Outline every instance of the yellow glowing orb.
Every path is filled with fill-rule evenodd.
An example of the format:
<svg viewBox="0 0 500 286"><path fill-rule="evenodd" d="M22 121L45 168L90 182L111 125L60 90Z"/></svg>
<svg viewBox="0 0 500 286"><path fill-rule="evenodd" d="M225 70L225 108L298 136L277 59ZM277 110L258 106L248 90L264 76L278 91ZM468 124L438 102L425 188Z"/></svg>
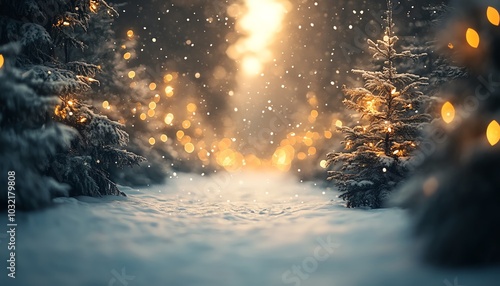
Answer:
<svg viewBox="0 0 500 286"><path fill-rule="evenodd" d="M4 64L4 57L1 53L0 55L0 68L2 68Z"/></svg>
<svg viewBox="0 0 500 286"><path fill-rule="evenodd" d="M108 109L108 108L110 105L108 101L104 101L102 102L102 106L104 109Z"/></svg>
<svg viewBox="0 0 500 286"><path fill-rule="evenodd" d="M341 120L336 120L335 125L337 128L342 128L343 124Z"/></svg>
<svg viewBox="0 0 500 286"><path fill-rule="evenodd" d="M174 94L174 88L170 86L166 86L165 91L167 97L172 97Z"/></svg>
<svg viewBox="0 0 500 286"><path fill-rule="evenodd" d="M147 119L147 115L145 113L141 113L140 115L140 119L144 121L145 120Z"/></svg>
<svg viewBox="0 0 500 286"><path fill-rule="evenodd" d="M151 137L152 138L148 138L150 139L148 140L150 145L155 145L156 141L155 138Z"/></svg>
<svg viewBox="0 0 500 286"><path fill-rule="evenodd" d="M133 79L136 75L135 71L129 71L128 76L130 79Z"/></svg>
<svg viewBox="0 0 500 286"><path fill-rule="evenodd" d="M198 109L197 108L196 104L192 103L189 103L186 108L187 108L187 111L190 112L194 112Z"/></svg>
<svg viewBox="0 0 500 286"><path fill-rule="evenodd" d="M487 18L490 23L495 26L499 26L500 24L500 14L498 10L496 8L489 6L487 9Z"/></svg>
<svg viewBox="0 0 500 286"><path fill-rule="evenodd" d="M325 169L326 167L327 169L327 161L325 160L321 160L320 163L320 167Z"/></svg>
<svg viewBox="0 0 500 286"><path fill-rule="evenodd" d="M166 124L170 125L174 119L174 115L172 113L168 113L165 118L164 121Z"/></svg>
<svg viewBox="0 0 500 286"><path fill-rule="evenodd" d="M133 37L134 36L134 32L132 30L128 30L127 32L127 36L129 37Z"/></svg>
<svg viewBox="0 0 500 286"><path fill-rule="evenodd" d="M448 101L442 106L441 113L442 117L445 123L446 122L448 124L452 122L454 120L455 116L455 109L453 105Z"/></svg>
<svg viewBox="0 0 500 286"><path fill-rule="evenodd" d="M182 123L182 127L185 129L189 129L191 126L191 122L188 120L184 120Z"/></svg>
<svg viewBox="0 0 500 286"><path fill-rule="evenodd" d="M123 57L125 60L129 60L131 57L131 53L130 52L126 52L123 56Z"/></svg>
<svg viewBox="0 0 500 286"><path fill-rule="evenodd" d="M466 32L466 38L467 42L471 47L476 48L479 46L480 42L480 37L477 31L471 28L468 28Z"/></svg>
<svg viewBox="0 0 500 286"><path fill-rule="evenodd" d="M500 140L500 127L499 123L495 120L494 120L488 125L487 129L486 134L488 141L490 144L492 146L496 145Z"/></svg>
<svg viewBox="0 0 500 286"><path fill-rule="evenodd" d="M186 143L188 144L184 145L184 148L187 153L191 153L193 152L195 148L193 144L191 143Z"/></svg>
<svg viewBox="0 0 500 286"><path fill-rule="evenodd" d="M168 140L168 136L166 134L162 134L160 137L160 140L163 142L167 142Z"/></svg>

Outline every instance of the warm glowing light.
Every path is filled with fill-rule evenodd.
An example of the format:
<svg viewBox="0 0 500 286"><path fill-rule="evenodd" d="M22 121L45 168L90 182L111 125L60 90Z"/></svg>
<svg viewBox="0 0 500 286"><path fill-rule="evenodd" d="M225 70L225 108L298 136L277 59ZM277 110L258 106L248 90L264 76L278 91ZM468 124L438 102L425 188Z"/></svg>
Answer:
<svg viewBox="0 0 500 286"><path fill-rule="evenodd" d="M176 136L178 140L181 140L184 136L185 135L184 131L180 130L179 130L176 132Z"/></svg>
<svg viewBox="0 0 500 286"><path fill-rule="evenodd" d="M494 120L488 125L487 129L486 134L488 141L490 144L492 146L496 145L500 140L500 127L499 123L495 120Z"/></svg>
<svg viewBox="0 0 500 286"><path fill-rule="evenodd" d="M4 57L1 53L0 55L0 68L2 68L4 64Z"/></svg>
<svg viewBox="0 0 500 286"><path fill-rule="evenodd" d="M319 114L317 110L312 110L310 114L311 117L317 118Z"/></svg>
<svg viewBox="0 0 500 286"><path fill-rule="evenodd" d="M165 91L167 97L172 97L174 94L174 88L171 86L166 86Z"/></svg>
<svg viewBox="0 0 500 286"><path fill-rule="evenodd" d="M324 137L327 139L331 139L333 135L331 131L325 131L324 133Z"/></svg>
<svg viewBox="0 0 500 286"><path fill-rule="evenodd" d="M131 53L130 52L126 52L123 56L123 57L125 60L129 60L131 57Z"/></svg>
<svg viewBox="0 0 500 286"><path fill-rule="evenodd" d="M195 72L195 78L197 78L197 79L201 77L201 74L197 72L196 74Z"/></svg>
<svg viewBox="0 0 500 286"><path fill-rule="evenodd" d="M193 113L191 112L195 112L197 109L197 108L196 104L192 103L189 103L186 107L187 111Z"/></svg>
<svg viewBox="0 0 500 286"><path fill-rule="evenodd" d="M163 79L164 79L164 82L167 83L173 80L173 76L170 74L166 74L168 75L165 75Z"/></svg>
<svg viewBox="0 0 500 286"><path fill-rule="evenodd" d="M450 42L449 44L448 42L448 48L450 49L454 49L454 45Z"/></svg>
<svg viewBox="0 0 500 286"><path fill-rule="evenodd" d="M448 124L452 122L454 120L455 116L455 109L453 105L449 102L447 102L442 106L441 113L442 117L444 121Z"/></svg>
<svg viewBox="0 0 500 286"><path fill-rule="evenodd" d="M168 113L165 118L164 121L166 124L170 125L174 119L174 115L172 113Z"/></svg>
<svg viewBox="0 0 500 286"><path fill-rule="evenodd" d="M187 153L192 153L195 149L194 145L192 143L188 143L184 145L184 148Z"/></svg>
<svg viewBox="0 0 500 286"><path fill-rule="evenodd" d="M134 32L132 30L128 30L127 33L127 35L129 38L134 36Z"/></svg>
<svg viewBox="0 0 500 286"><path fill-rule="evenodd" d="M105 109L109 109L110 107L110 105L108 101L103 101L102 103L102 107Z"/></svg>
<svg viewBox="0 0 500 286"><path fill-rule="evenodd" d="M295 150L292 146L288 145L289 146L279 147L277 148L272 157L272 165L278 169L278 170L286 172L290 169L292 161L295 155Z"/></svg>
<svg viewBox="0 0 500 286"><path fill-rule="evenodd" d="M223 150L230 148L230 147L232 143L231 139L227 138L223 138L217 145L218 149L222 151Z"/></svg>
<svg viewBox="0 0 500 286"><path fill-rule="evenodd" d="M147 114L150 118L151 117L155 116L156 112L152 109L151 109L149 110L148 110Z"/></svg>
<svg viewBox="0 0 500 286"><path fill-rule="evenodd" d="M162 134L160 137L160 140L163 142L167 142L168 140L168 136L166 134Z"/></svg>
<svg viewBox="0 0 500 286"><path fill-rule="evenodd" d="M100 3L98 0L91 0L90 3L89 8L91 12L96 13L98 12L98 7Z"/></svg>
<svg viewBox="0 0 500 286"><path fill-rule="evenodd" d="M400 151L401 150L396 150L392 153L395 155L397 155Z"/></svg>
<svg viewBox="0 0 500 286"><path fill-rule="evenodd" d="M500 24L500 14L498 10L496 8L489 6L487 9L487 16L488 20L492 25L499 26Z"/></svg>
<svg viewBox="0 0 500 286"><path fill-rule="evenodd" d="M188 120L184 120L182 123L182 127L185 129L189 129L191 126L191 122Z"/></svg>
<svg viewBox="0 0 500 286"><path fill-rule="evenodd" d="M321 160L320 163L320 167L326 169L328 164L326 160Z"/></svg>
<svg viewBox="0 0 500 286"><path fill-rule="evenodd" d="M156 83L153 82L149 84L149 89L152 91L156 89L157 87Z"/></svg>
<svg viewBox="0 0 500 286"><path fill-rule="evenodd" d="M308 154L311 155L315 155L317 153L317 149L314 147L309 147L308 150Z"/></svg>
<svg viewBox="0 0 500 286"><path fill-rule="evenodd" d="M286 5L289 5L288 1L278 0L247 0L246 5L245 14L241 17L237 23L237 29L248 36L240 40L228 48L226 52L231 59L240 59L243 71L250 76L259 74L262 70L264 64L272 60L272 54L269 48L272 44L276 34L281 30L282 22L287 11ZM231 5L228 9L233 16L240 10L238 6Z"/></svg>
<svg viewBox="0 0 500 286"><path fill-rule="evenodd" d="M73 101L72 100L68 100L67 103L70 107L71 106L73 105Z"/></svg>
<svg viewBox="0 0 500 286"><path fill-rule="evenodd" d="M150 102L149 104L149 108L154 110L157 106L155 102Z"/></svg>
<svg viewBox="0 0 500 286"><path fill-rule="evenodd" d="M335 125L337 128L342 128L343 124L341 120L336 120Z"/></svg>
<svg viewBox="0 0 500 286"><path fill-rule="evenodd" d="M129 71L128 76L130 79L133 79L136 75L135 71Z"/></svg>
<svg viewBox="0 0 500 286"><path fill-rule="evenodd" d="M301 160L305 160L307 158L307 154L303 152L299 152L297 155L297 159Z"/></svg>
<svg viewBox="0 0 500 286"><path fill-rule="evenodd" d="M151 137L152 138L148 138L150 139L148 140L150 145L155 145L156 141L155 138Z"/></svg>
<svg viewBox="0 0 500 286"><path fill-rule="evenodd" d="M480 42L480 37L477 31L471 28L468 28L466 32L466 38L467 42L471 47L476 48L479 46Z"/></svg>
<svg viewBox="0 0 500 286"><path fill-rule="evenodd" d="M140 115L140 119L144 121L145 120L147 119L147 115L145 113L141 113Z"/></svg>
<svg viewBox="0 0 500 286"><path fill-rule="evenodd" d="M87 118L85 117L81 117L83 118L80 118L79 122L81 123L85 123L87 120Z"/></svg>
<svg viewBox="0 0 500 286"><path fill-rule="evenodd" d="M251 56L247 57L245 57L242 62L242 67L246 74L251 75L255 75L259 74L262 70L262 65L258 58Z"/></svg>

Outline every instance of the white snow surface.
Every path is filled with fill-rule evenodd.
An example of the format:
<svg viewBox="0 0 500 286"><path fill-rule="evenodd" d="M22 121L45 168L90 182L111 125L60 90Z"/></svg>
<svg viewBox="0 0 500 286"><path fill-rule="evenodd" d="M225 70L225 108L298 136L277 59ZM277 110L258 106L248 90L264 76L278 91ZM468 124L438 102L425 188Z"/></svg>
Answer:
<svg viewBox="0 0 500 286"><path fill-rule="evenodd" d="M41 286L93 286L104 285L127 286L179 286L183 285L218 286L269 286L274 285L353 286L429 285L459 286L500 285L500 272L498 267L483 269L439 269L427 266L420 262L415 240L410 235L409 219L403 209L365 210L347 209L337 197L338 193L310 182L301 184L294 178L282 175L245 173L233 174L222 173L211 177L186 174L182 174L163 185L141 189L121 188L129 197L115 197L93 198L86 197L57 199L54 207L35 212L17 214L17 266L15 279L7 278L4 266L1 272L0 285ZM5 234L0 245L3 259L6 255ZM293 273L299 266L302 274Z"/></svg>

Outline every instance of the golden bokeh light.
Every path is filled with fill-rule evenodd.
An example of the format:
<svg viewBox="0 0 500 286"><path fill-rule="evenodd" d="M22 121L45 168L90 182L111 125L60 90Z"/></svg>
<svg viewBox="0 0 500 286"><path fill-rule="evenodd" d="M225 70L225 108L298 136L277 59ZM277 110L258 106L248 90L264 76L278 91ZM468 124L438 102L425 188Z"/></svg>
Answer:
<svg viewBox="0 0 500 286"><path fill-rule="evenodd" d="M151 139L150 137L148 141L150 145L155 145L156 141L155 138L151 137Z"/></svg>
<svg viewBox="0 0 500 286"><path fill-rule="evenodd" d="M166 134L162 134L160 137L160 140L163 142L167 142L168 140L168 136Z"/></svg>
<svg viewBox="0 0 500 286"><path fill-rule="evenodd" d="M173 124L172 123L174 119L174 115L172 113L168 113L165 118L164 121L167 125Z"/></svg>
<svg viewBox="0 0 500 286"><path fill-rule="evenodd" d="M467 42L470 46L474 48L478 48L480 43L480 37L477 31L471 28L468 28L466 32L466 38Z"/></svg>
<svg viewBox="0 0 500 286"><path fill-rule="evenodd" d="M292 146L288 145L283 147L278 147L274 153L271 160L273 166L279 170L285 172L286 172L290 169L291 165L292 162L295 155L295 150Z"/></svg>
<svg viewBox="0 0 500 286"><path fill-rule="evenodd" d="M141 113L140 115L140 119L144 121L145 120L147 119L147 115L145 113Z"/></svg>
<svg viewBox="0 0 500 286"><path fill-rule="evenodd" d="M131 53L130 52L126 52L123 56L123 57L125 60L129 60L131 57Z"/></svg>
<svg viewBox="0 0 500 286"><path fill-rule="evenodd" d="M149 104L149 108L154 110L157 106L155 102L150 102Z"/></svg>
<svg viewBox="0 0 500 286"><path fill-rule="evenodd" d="M128 73L128 77L131 79L133 79L136 75L135 71L129 71Z"/></svg>
<svg viewBox="0 0 500 286"><path fill-rule="evenodd" d="M191 126L191 122L188 120L184 120L182 123L182 127L185 129L189 129Z"/></svg>
<svg viewBox="0 0 500 286"><path fill-rule="evenodd" d="M157 86L156 83L153 82L149 84L149 88L151 91L156 90Z"/></svg>
<svg viewBox="0 0 500 286"><path fill-rule="evenodd" d="M328 164L326 160L321 160L320 163L320 167L326 169Z"/></svg>
<svg viewBox="0 0 500 286"><path fill-rule="evenodd" d="M441 115L443 119L444 122L448 124L452 122L454 120L455 116L455 109L453 105L448 101L442 106L441 113Z"/></svg>
<svg viewBox="0 0 500 286"><path fill-rule="evenodd" d="M184 131L180 130L179 130L176 132L176 136L178 140L181 140L184 136L185 135Z"/></svg>
<svg viewBox="0 0 500 286"><path fill-rule="evenodd" d="M4 57L1 53L0 56L0 68L2 68L4 64L4 60L5 62Z"/></svg>
<svg viewBox="0 0 500 286"><path fill-rule="evenodd" d="M154 117L156 113L153 109L149 109L147 113L148 116L150 117Z"/></svg>
<svg viewBox="0 0 500 286"><path fill-rule="evenodd" d="M189 103L186 107L187 111L193 113L191 112L195 112L197 109L197 108L196 104L192 103Z"/></svg>
<svg viewBox="0 0 500 286"><path fill-rule="evenodd" d="M165 75L163 79L165 83L167 83L173 80L173 76L170 74L166 74L168 75Z"/></svg>
<svg viewBox="0 0 500 286"><path fill-rule="evenodd" d="M102 103L102 107L105 109L109 109L110 107L110 105L108 101L103 101Z"/></svg>
<svg viewBox="0 0 500 286"><path fill-rule="evenodd" d="M488 125L486 133L487 139L491 146L495 146L500 140L500 124L495 120L494 120Z"/></svg>
<svg viewBox="0 0 500 286"><path fill-rule="evenodd" d="M195 149L194 145L192 143L188 143L184 145L184 148L187 153L193 153Z"/></svg>
<svg viewBox="0 0 500 286"><path fill-rule="evenodd" d="M343 124L341 120L336 120L335 122L335 126L338 128L342 128Z"/></svg>
<svg viewBox="0 0 500 286"><path fill-rule="evenodd" d="M165 92L167 97L172 97L174 94L174 88L171 86L166 86L165 88Z"/></svg>
<svg viewBox="0 0 500 286"><path fill-rule="evenodd" d="M134 32L132 30L128 30L127 32L127 36L130 38L134 36Z"/></svg>
<svg viewBox="0 0 500 286"><path fill-rule="evenodd" d="M500 24L500 14L498 10L496 8L489 6L487 9L487 18L490 23L495 26L499 26Z"/></svg>

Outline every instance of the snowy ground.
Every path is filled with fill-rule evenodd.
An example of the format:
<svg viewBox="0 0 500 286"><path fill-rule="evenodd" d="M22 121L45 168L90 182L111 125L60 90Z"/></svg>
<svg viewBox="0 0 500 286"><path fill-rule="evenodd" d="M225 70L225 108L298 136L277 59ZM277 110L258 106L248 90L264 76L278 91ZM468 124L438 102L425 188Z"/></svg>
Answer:
<svg viewBox="0 0 500 286"><path fill-rule="evenodd" d="M336 197L336 193L317 187L312 183L298 183L289 177L261 174L222 174L212 177L182 175L165 185L139 190L124 188L128 198L101 198L58 199L57 206L42 211L26 214L18 214L17 253L17 279L7 279L3 266L0 285L40 286L103 285L128 286L165 286L198 285L202 286L284 285L339 286L378 285L382 286L427 285L463 286L496 285L500 280L500 269L462 270L442 270L425 267L418 262L418 254L408 234L408 220L403 210L391 209L371 211L346 209ZM6 257L5 234L2 238L2 257Z"/></svg>

